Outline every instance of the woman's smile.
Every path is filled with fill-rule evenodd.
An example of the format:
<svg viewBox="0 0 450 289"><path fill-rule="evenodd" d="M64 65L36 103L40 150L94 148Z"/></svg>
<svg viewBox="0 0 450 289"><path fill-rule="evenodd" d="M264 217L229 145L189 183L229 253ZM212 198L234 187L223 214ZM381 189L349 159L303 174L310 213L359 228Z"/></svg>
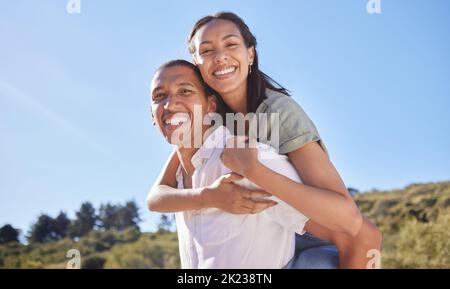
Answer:
<svg viewBox="0 0 450 289"><path fill-rule="evenodd" d="M220 80L222 79L226 79L234 75L237 70L237 66L227 66L219 68L218 68L214 70L212 74L213 74L214 77Z"/></svg>

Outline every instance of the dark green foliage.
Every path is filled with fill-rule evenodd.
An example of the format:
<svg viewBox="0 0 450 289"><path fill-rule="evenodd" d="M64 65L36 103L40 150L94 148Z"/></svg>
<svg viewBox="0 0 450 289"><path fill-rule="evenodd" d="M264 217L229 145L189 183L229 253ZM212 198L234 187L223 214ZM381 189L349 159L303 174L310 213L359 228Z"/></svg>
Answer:
<svg viewBox="0 0 450 289"><path fill-rule="evenodd" d="M103 269L106 261L106 259L102 257L94 255L83 259L81 266L81 269Z"/></svg>
<svg viewBox="0 0 450 289"><path fill-rule="evenodd" d="M100 217L93 229L87 232L77 241L63 235L68 222L62 213L54 219L42 214L33 226L33 239L41 241L24 245L17 242L10 242L0 245L0 268L65 268L67 263L66 252L71 249L78 249L81 254L81 264L83 268L180 268L180 263L176 233L170 231L173 225L172 215L162 215L157 233L141 233L136 223L140 220L136 204L127 206L111 205L100 208ZM450 268L450 182L425 184L413 184L404 189L384 192L374 190L370 193L359 193L354 197L362 212L377 224L383 233L382 268ZM118 215L123 217L129 221L115 221ZM120 213L119 207L126 208ZM83 211L92 212L92 208ZM125 230L124 223L129 225ZM86 214L91 217L96 214Z"/></svg>
<svg viewBox="0 0 450 289"><path fill-rule="evenodd" d="M98 218L96 211L92 204L88 202L82 204L78 212L76 212L76 218L73 223L70 229L70 236L73 238L77 238L81 237L85 235L93 229L94 229L97 224Z"/></svg>
<svg viewBox="0 0 450 289"><path fill-rule="evenodd" d="M7 224L0 228L0 244L2 244L10 242L16 242L20 241L18 239L20 232L20 230L14 228L9 224Z"/></svg>

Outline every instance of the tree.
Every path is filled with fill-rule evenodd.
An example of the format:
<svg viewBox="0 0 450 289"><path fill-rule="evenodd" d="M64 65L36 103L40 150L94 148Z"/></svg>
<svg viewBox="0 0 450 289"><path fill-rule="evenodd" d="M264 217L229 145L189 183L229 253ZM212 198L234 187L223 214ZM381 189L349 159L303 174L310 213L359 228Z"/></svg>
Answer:
<svg viewBox="0 0 450 289"><path fill-rule="evenodd" d="M139 222L141 222L138 205L133 201L128 201L124 206L120 205L112 205L109 203L105 205L101 205L99 212L100 226L106 230L111 229L115 229L120 231L125 229L129 227L134 227L139 229Z"/></svg>
<svg viewBox="0 0 450 289"><path fill-rule="evenodd" d="M159 233L166 232L170 232L170 230L172 226L172 222L173 220L166 214L162 214L160 218L160 221L158 225L158 231Z"/></svg>
<svg viewBox="0 0 450 289"><path fill-rule="evenodd" d="M360 193L359 190L356 189L351 187L348 187L347 189L351 196L353 197L358 194Z"/></svg>
<svg viewBox="0 0 450 289"><path fill-rule="evenodd" d="M14 228L9 224L7 224L0 228L0 244L2 244L10 242L19 242L18 238L20 234L20 230Z"/></svg>
<svg viewBox="0 0 450 289"><path fill-rule="evenodd" d="M123 229L130 227L134 227L138 229L139 229L139 224L142 220L139 213L139 209L137 205L134 201L128 201L121 209L121 218L123 222L122 226L122 230Z"/></svg>
<svg viewBox="0 0 450 289"><path fill-rule="evenodd" d="M101 204L99 211L99 215L100 227L106 230L108 230L116 227L117 219L117 206L109 204L108 202L106 205Z"/></svg>
<svg viewBox="0 0 450 289"><path fill-rule="evenodd" d="M55 230L55 224L54 219L49 216L45 214L41 214L36 222L32 226L30 231L28 237L29 242L34 243L43 243L54 240L58 239Z"/></svg>
<svg viewBox="0 0 450 289"><path fill-rule="evenodd" d="M76 213L76 218L73 223L70 229L70 236L73 238L77 238L81 237L85 235L89 232L94 229L97 224L98 218L96 211L92 204L88 202L86 202L81 205L80 209Z"/></svg>
<svg viewBox="0 0 450 289"><path fill-rule="evenodd" d="M66 238L64 237L68 236L68 232L70 227L71 222L70 220L65 213L61 211L58 216L54 219L54 229L58 239Z"/></svg>

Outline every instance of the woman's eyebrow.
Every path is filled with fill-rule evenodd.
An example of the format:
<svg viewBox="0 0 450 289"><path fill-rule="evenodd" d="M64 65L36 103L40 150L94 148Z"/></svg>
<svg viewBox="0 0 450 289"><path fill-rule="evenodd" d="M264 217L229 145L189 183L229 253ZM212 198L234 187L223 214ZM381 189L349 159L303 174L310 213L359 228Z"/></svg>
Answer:
<svg viewBox="0 0 450 289"><path fill-rule="evenodd" d="M234 37L239 38L239 36L235 34L229 34L225 36L222 38L222 42L223 41L231 37ZM209 40L206 40L202 42L201 41L200 45L205 44L209 44L213 42Z"/></svg>
<svg viewBox="0 0 450 289"><path fill-rule="evenodd" d="M239 38L239 36L235 34L230 34L222 38L222 40L225 40L231 37L234 37Z"/></svg>

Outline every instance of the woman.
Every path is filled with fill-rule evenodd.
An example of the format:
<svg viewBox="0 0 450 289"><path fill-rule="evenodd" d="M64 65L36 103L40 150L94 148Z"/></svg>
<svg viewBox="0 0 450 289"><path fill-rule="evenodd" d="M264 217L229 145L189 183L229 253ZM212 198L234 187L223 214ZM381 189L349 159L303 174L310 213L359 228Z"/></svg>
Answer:
<svg viewBox="0 0 450 289"><path fill-rule="evenodd" d="M305 230L310 233L332 242L346 254L339 256L339 268L365 268L368 261L367 252L371 249L379 249L381 245L381 236L377 228L361 215L339 175L327 156L326 150L314 125L294 100L288 96L287 91L279 86L259 69L255 38L245 23L233 13L219 13L201 19L195 24L189 38L189 48L195 64L199 67L204 81L220 95L231 110L236 113L279 113L280 118L279 137L279 152L288 156L302 180L303 184L294 182L269 170L261 170L255 159L255 151L250 149L225 149L223 157L224 164L233 171L238 172L242 176L232 175L209 187L183 192L176 190L175 174L179 163L173 153L149 194L148 203L150 209L163 212L204 208L213 206L232 213L255 213L265 209L265 205L252 200L252 205L248 206L248 198L241 197L249 192L231 183L242 177L248 178L269 193L275 195L310 218ZM299 237L297 258L293 267L300 268L336 268L336 250L331 243L317 239L310 235L305 240Z"/></svg>

